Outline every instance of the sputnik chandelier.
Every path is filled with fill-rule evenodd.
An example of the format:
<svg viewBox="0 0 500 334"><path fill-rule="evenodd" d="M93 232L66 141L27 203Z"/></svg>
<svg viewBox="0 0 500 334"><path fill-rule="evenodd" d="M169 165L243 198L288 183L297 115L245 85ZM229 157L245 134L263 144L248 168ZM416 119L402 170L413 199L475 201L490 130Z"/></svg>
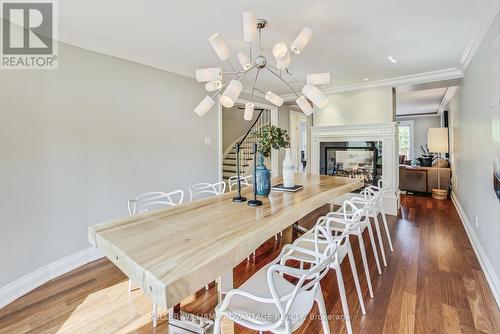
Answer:
<svg viewBox="0 0 500 334"><path fill-rule="evenodd" d="M272 49L276 70L271 67L261 48L261 32L268 22L264 19L257 19L255 12L243 12L243 34L244 40L249 46L249 56L244 52L238 52L237 59L242 68L236 69L230 61L231 55L228 46L218 32L209 37L209 41L220 60L227 61L232 70L224 73L220 67L196 69L196 78L198 82L205 82L205 89L209 92L215 92L211 96L207 95L194 110L200 117L206 114L215 103L214 99L223 89L224 91L219 99L221 104L227 108L233 107L237 99L243 90L243 85L241 81L246 75L255 70L255 77L253 81L253 86L250 92L251 96L250 101L245 106L244 119L248 121L253 119L254 105L253 100L255 92L262 94L266 100L279 107L284 103L283 98L271 91L265 92L256 87L260 72L266 69L286 85L296 97L296 103L306 115L310 115L314 112L309 100L317 107L321 108L325 107L329 100L317 86L330 83L330 73L318 73L307 75L306 83L294 79L286 80L283 74L293 77L289 70L293 57L301 54L312 37L312 29L305 27L290 45L290 51L286 44L281 42L274 45ZM253 60L252 53L252 42L258 42L258 56ZM297 85L302 86L302 96L297 91ZM231 80L223 80L227 76L232 76Z"/></svg>

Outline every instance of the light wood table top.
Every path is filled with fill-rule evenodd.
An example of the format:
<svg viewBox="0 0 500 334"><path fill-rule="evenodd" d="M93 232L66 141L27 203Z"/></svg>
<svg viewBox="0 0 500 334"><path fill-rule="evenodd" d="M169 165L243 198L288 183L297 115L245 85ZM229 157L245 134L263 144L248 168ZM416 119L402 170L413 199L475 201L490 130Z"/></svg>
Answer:
<svg viewBox="0 0 500 334"><path fill-rule="evenodd" d="M264 199L261 207L251 207L244 203L232 203L235 192L230 192L222 195L123 219L90 226L88 230L90 242L95 246L130 278L161 307L170 308L218 277L229 271L242 261L264 242L320 206L333 201L335 197L360 188L363 184L359 180L332 176L296 174L296 183L303 185L304 189L295 193L272 191L268 199ZM242 194L251 199L251 188L246 188ZM281 178L274 178L273 183L281 182Z"/></svg>

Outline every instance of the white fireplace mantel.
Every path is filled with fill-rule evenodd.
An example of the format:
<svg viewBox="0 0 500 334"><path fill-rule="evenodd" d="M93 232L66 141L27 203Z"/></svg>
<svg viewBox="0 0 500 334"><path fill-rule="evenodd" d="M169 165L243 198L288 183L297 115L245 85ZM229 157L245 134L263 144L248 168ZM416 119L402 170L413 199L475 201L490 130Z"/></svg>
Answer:
<svg viewBox="0 0 500 334"><path fill-rule="evenodd" d="M398 157L397 122L385 123L354 125L328 126L311 127L311 174L320 174L320 142L327 142L369 141L378 141L382 142L382 177L392 185L391 191L386 194L384 198L384 206L385 212L392 215L396 215L399 208L399 180Z"/></svg>

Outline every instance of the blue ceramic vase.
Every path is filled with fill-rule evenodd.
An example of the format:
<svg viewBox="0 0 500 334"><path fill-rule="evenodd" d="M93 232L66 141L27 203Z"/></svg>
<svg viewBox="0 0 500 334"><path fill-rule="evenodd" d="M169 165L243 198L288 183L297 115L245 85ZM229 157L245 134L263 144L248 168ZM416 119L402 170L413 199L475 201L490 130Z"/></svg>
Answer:
<svg viewBox="0 0 500 334"><path fill-rule="evenodd" d="M255 174L256 182L256 192L257 196L268 197L271 189L271 181L270 172L264 164L264 159L263 155L259 151Z"/></svg>

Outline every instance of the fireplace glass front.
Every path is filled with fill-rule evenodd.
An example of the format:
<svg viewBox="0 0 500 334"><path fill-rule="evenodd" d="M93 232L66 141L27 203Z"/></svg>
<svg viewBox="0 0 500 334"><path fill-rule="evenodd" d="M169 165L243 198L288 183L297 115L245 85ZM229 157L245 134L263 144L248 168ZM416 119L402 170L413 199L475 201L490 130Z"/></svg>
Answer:
<svg viewBox="0 0 500 334"><path fill-rule="evenodd" d="M352 141L350 142L324 142L320 144L321 154L321 173L327 175L331 175L355 178L362 180L366 186L372 185L376 185L382 174L382 142L378 141L370 141L356 142Z"/></svg>

